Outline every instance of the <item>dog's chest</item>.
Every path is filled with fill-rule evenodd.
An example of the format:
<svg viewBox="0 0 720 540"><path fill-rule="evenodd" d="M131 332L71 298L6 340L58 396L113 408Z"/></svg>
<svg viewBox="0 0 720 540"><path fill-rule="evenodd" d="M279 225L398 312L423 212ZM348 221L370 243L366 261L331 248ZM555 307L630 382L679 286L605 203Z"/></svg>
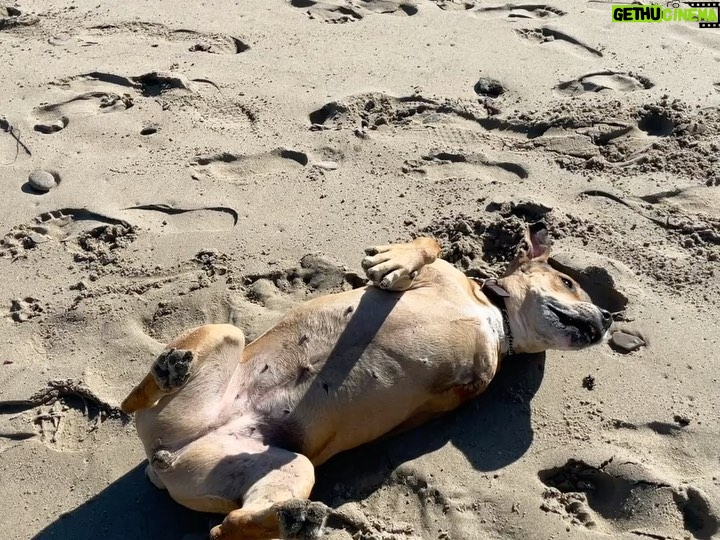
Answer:
<svg viewBox="0 0 720 540"><path fill-rule="evenodd" d="M441 339L445 343L437 350L438 354L424 360L434 367L433 380L433 392L441 393L452 388L468 387L468 397L475 395L487 385L494 374L503 337L503 325L499 310L470 301L455 305L446 315L447 324L444 328L445 332Z"/></svg>
<svg viewBox="0 0 720 540"><path fill-rule="evenodd" d="M474 319L480 330L491 344L501 343L504 338L504 328L501 314L497 308L473 302L469 302L460 309L464 316Z"/></svg>

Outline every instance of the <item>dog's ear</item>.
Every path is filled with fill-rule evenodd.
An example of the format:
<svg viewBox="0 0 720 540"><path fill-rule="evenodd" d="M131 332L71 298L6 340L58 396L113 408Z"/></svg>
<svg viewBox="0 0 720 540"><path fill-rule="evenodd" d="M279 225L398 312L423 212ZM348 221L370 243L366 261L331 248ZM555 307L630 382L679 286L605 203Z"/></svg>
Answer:
<svg viewBox="0 0 720 540"><path fill-rule="evenodd" d="M550 239L546 224L542 222L537 222L526 227L524 236L523 247L520 248L525 251L525 254L528 259L534 261L547 262L550 255Z"/></svg>
<svg viewBox="0 0 720 540"><path fill-rule="evenodd" d="M524 237L519 246L517 252L515 259L510 265L506 273L509 274L523 264L531 261L544 262L548 261L550 254L550 241L548 231L544 222L538 222L525 227Z"/></svg>

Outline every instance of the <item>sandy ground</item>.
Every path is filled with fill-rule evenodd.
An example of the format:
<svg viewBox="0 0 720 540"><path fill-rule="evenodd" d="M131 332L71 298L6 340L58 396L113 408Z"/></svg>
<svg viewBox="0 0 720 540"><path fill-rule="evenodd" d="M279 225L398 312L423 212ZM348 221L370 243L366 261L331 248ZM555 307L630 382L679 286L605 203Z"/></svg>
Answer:
<svg viewBox="0 0 720 540"><path fill-rule="evenodd" d="M549 6L429 0L403 5L391 0L110 2L106 0L26 0L0 9L0 177L2 184L0 283L0 537L4 539L201 539L218 517L186 511L144 480L141 448L131 421L116 408L168 339L193 324L231 321L253 338L297 301L353 283L364 246L430 233L442 239L449 259L479 276L501 272L522 222L545 218L555 236L555 261L591 288L596 301L616 313L615 329L642 336L646 345L627 355L603 344L584 352L513 358L481 399L411 433L339 456L319 470L315 498L364 518L369 526L358 538L391 540L432 539L718 538L720 509L719 274L720 228L720 31L690 23L613 25L608 3L552 0ZM35 169L56 187L41 195L26 182ZM329 530L327 538L348 540L347 531Z"/></svg>

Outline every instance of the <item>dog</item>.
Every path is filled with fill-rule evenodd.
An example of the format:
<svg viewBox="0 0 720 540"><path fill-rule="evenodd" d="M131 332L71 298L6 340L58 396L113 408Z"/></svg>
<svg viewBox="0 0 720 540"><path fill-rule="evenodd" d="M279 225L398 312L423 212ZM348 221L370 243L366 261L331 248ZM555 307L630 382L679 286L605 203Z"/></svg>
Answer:
<svg viewBox="0 0 720 540"><path fill-rule="evenodd" d="M248 345L240 328L226 324L205 325L187 331L168 344L144 378L122 403L122 411L135 414L137 432L149 461L146 474L156 486L166 489L176 502L198 511L228 514L209 534L213 540L252 540L317 537L326 516L309 498L315 479L314 468L340 452L420 424L480 395L491 382L503 357L517 353L538 353L549 349L574 350L601 342L612 321L611 313L595 305L575 280L549 266L549 234L543 224L527 226L516 256L500 279L475 280L439 257L442 249L436 240L423 237L404 243L367 248L362 264L371 283L365 287L312 299L291 310L274 326Z"/></svg>

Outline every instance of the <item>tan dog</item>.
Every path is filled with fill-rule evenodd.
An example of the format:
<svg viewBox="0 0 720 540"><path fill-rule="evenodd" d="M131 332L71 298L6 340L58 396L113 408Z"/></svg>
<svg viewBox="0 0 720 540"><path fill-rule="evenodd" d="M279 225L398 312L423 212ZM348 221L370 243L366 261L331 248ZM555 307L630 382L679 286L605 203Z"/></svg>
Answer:
<svg viewBox="0 0 720 540"><path fill-rule="evenodd" d="M282 320L246 347L243 333L232 325L207 325L190 330L173 341L155 361L150 372L121 404L126 413L136 412L137 431L149 461L147 474L158 487L165 487L177 502L195 510L229 514L210 534L213 539L315 538L324 523L323 505L307 501L314 483L314 468L339 452L358 446L395 431L415 426L480 394L492 380L503 356L509 352L538 352L550 349L578 349L600 341L611 322L611 315L590 302L588 295L571 279L548 266L547 230L538 225L529 229L516 258L501 279L475 282L446 261L437 260L441 249L435 240L421 237L412 242L368 249L362 264L374 285L313 299L292 310Z"/></svg>

